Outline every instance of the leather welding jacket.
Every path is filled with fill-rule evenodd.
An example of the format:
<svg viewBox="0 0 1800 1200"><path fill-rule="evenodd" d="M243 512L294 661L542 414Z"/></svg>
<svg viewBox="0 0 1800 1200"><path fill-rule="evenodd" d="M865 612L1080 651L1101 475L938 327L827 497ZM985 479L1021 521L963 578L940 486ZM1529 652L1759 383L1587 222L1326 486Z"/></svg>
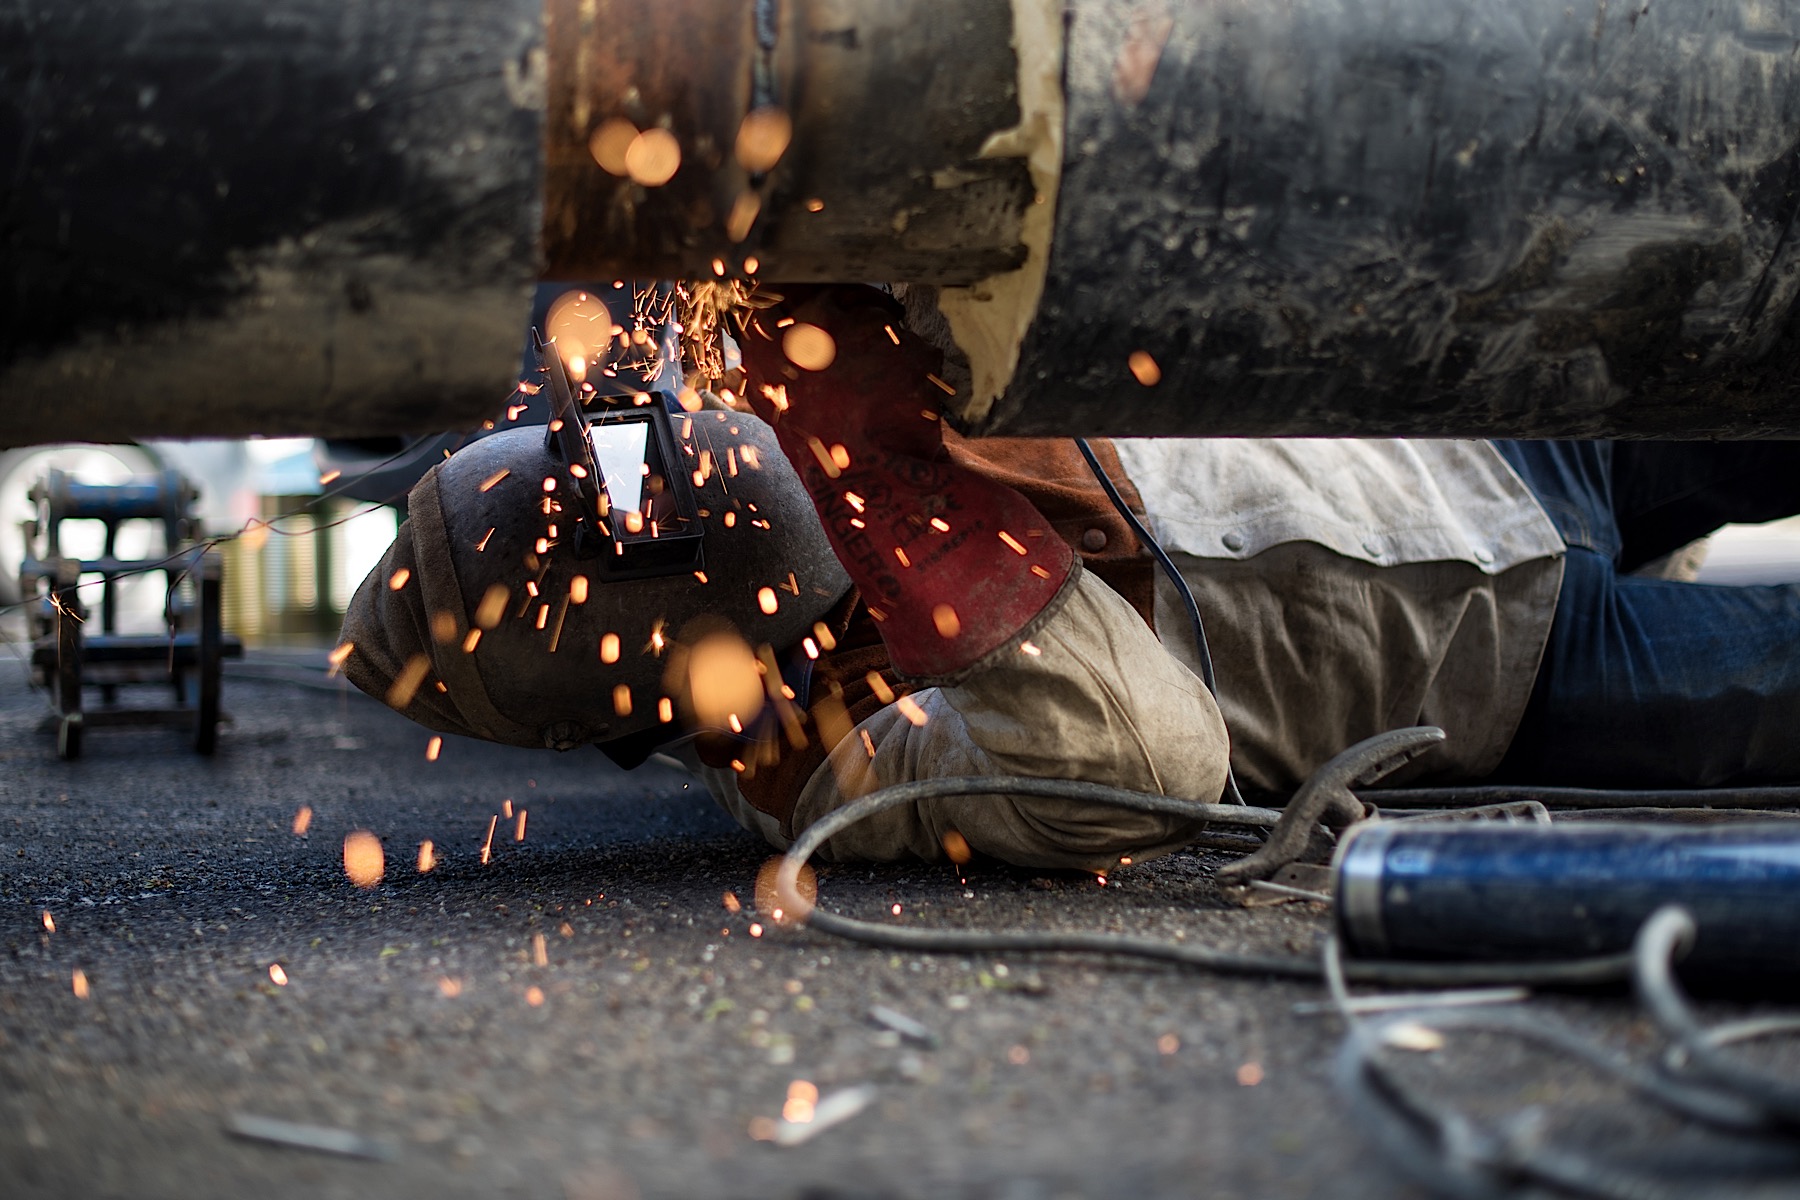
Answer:
<svg viewBox="0 0 1800 1200"><path fill-rule="evenodd" d="M689 746L682 755L727 810L779 848L819 817L876 788L922 778L1003 774L1074 778L1209 801L1218 798L1216 763L1227 747L1242 787L1285 792L1346 745L1391 728L1428 723L1446 728L1448 742L1401 778L1449 781L1482 777L1499 764L1526 705L1554 612L1564 546L1533 496L1488 443L1475 441L1139 440L1095 443L1107 472L1175 560L1201 608L1217 674L1218 708L1199 681L1194 638L1184 606L1066 440L952 439L949 453L1023 491L1082 558L1085 570L1066 603L1032 635L1032 648L955 687L913 690L891 670L875 627L853 593L834 615L836 648L811 666L805 746L772 729L759 739ZM951 831L977 852L1021 865L1104 870L1122 857L1142 859L1180 847L1198 831L1186 822L1098 805L1014 797L952 797L889 810L831 839L822 855L843 860L941 859Z"/></svg>

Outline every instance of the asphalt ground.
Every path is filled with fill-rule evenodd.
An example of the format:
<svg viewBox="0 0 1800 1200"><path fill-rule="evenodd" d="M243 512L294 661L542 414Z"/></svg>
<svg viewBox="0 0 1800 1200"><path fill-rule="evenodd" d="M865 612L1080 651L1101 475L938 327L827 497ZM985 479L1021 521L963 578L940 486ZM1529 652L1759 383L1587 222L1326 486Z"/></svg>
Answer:
<svg viewBox="0 0 1800 1200"><path fill-rule="evenodd" d="M777 926L756 908L756 877L772 856L672 768L619 772L596 753L528 753L452 738L427 762L427 733L323 676L321 654L259 655L232 671L218 755L200 759L175 731L95 730L80 762L60 762L41 724L47 702L0 646L0 1197L489 1196L613 1200L656 1197L946 1198L1420 1196L1363 1135L1328 1082L1338 1019L1295 1012L1321 988L1090 959L901 956ZM1112 929L1258 952L1313 953L1328 924L1323 908L1305 903L1246 911L1223 904L1209 882L1218 857L1188 852L1095 879L973 866L822 869L821 901L841 910L913 925ZM1477 1041L1415 1056L1419 1086L1498 1112L1529 1103L1600 1143L1666 1145L1678 1127L1553 1057ZM1535 999L1628 1052L1647 1053L1658 1041L1624 996ZM383 1157L366 1161L232 1136L242 1118L273 1118L344 1132ZM847 1092L863 1110L794 1146L767 1139L816 1094L820 1113ZM368 889L346 878L344 839L360 829L381 839L386 873ZM930 1041L908 1039L869 1018L879 1004L922 1023ZM419 843L430 839L435 865L419 871Z"/></svg>

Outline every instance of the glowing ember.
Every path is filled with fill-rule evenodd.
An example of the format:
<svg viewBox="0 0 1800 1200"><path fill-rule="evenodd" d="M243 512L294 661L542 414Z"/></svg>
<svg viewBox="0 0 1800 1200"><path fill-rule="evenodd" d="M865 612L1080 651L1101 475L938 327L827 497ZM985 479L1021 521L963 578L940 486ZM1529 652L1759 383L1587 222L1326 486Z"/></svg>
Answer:
<svg viewBox="0 0 1800 1200"><path fill-rule="evenodd" d="M385 855L379 839L372 833L365 830L358 830L346 835L343 846L344 869L349 880L359 888L372 888L381 880L385 870Z"/></svg>
<svg viewBox="0 0 1800 1200"><path fill-rule="evenodd" d="M618 633L608 632L601 638L599 653L600 660L604 663L610 664L618 662L620 656L621 644Z"/></svg>
<svg viewBox="0 0 1800 1200"><path fill-rule="evenodd" d="M411 575L410 569L403 567L395 571L388 581L389 590L400 591L410 579Z"/></svg>
<svg viewBox="0 0 1800 1200"><path fill-rule="evenodd" d="M947 639L957 637L961 631L960 619L952 606L947 604L939 604L932 609L932 620L939 635Z"/></svg>
<svg viewBox="0 0 1800 1200"><path fill-rule="evenodd" d="M671 698L665 696L658 699L658 718L660 723L668 723L673 721L673 706Z"/></svg>
<svg viewBox="0 0 1800 1200"><path fill-rule="evenodd" d="M1162 377L1161 369L1153 357L1145 351L1139 350L1131 353L1128 359L1128 368L1136 380L1143 386L1150 387L1159 383Z"/></svg>
<svg viewBox="0 0 1800 1200"><path fill-rule="evenodd" d="M795 1080L788 1088L787 1098L782 1111L782 1118L793 1124L803 1124L813 1121L819 1094L817 1086L806 1080Z"/></svg>
<svg viewBox="0 0 1800 1200"><path fill-rule="evenodd" d="M434 844L429 838L420 843L417 861L417 868L420 873L427 873L435 867L435 855Z"/></svg>
<svg viewBox="0 0 1800 1200"><path fill-rule="evenodd" d="M734 714L742 720L754 717L762 709L765 695L759 664L750 645L734 633L722 631L705 635L681 659L671 664L674 681L685 708L703 725L724 726ZM772 601L774 592L764 588ZM678 673L673 670L677 665L684 667Z"/></svg>
<svg viewBox="0 0 1800 1200"><path fill-rule="evenodd" d="M763 933L763 928L761 924L753 922L749 927L748 933L754 938L760 938Z"/></svg>
<svg viewBox="0 0 1800 1200"><path fill-rule="evenodd" d="M764 586L758 590L757 597L759 607L764 614L772 615L776 613L778 608L778 598L773 588Z"/></svg>
<svg viewBox="0 0 1800 1200"><path fill-rule="evenodd" d="M437 761L440 755L443 742L441 736L434 736L429 739L426 751L426 759L433 762Z"/></svg>
<svg viewBox="0 0 1800 1200"><path fill-rule="evenodd" d="M570 596L571 602L577 605L585 604L589 595L589 581L587 577L582 575L577 575L572 578L570 588Z"/></svg>
<svg viewBox="0 0 1800 1200"><path fill-rule="evenodd" d="M950 527L947 522L937 517L933 517L929 523L932 528L941 533L946 533L950 531Z"/></svg>
<svg viewBox="0 0 1800 1200"><path fill-rule="evenodd" d="M528 810L520 809L517 815L515 831L514 837L516 842L522 842L525 837L526 826Z"/></svg>
<svg viewBox="0 0 1800 1200"><path fill-rule="evenodd" d="M681 146L673 134L664 129L652 128L639 133L625 149L624 162L627 173L634 182L645 187L656 187L667 183L679 169L682 159Z"/></svg>
<svg viewBox="0 0 1800 1200"><path fill-rule="evenodd" d="M496 583L487 588L476 610L474 622L479 629L490 630L498 626L504 615L511 593L510 589L504 585Z"/></svg>
<svg viewBox="0 0 1800 1200"><path fill-rule="evenodd" d="M84 971L78 968L72 972L72 990L77 999L86 999L89 995L89 983Z"/></svg>
<svg viewBox="0 0 1800 1200"><path fill-rule="evenodd" d="M612 689L612 698L616 716L625 717L630 715L632 711L632 698L629 686L624 684L619 684Z"/></svg>
<svg viewBox="0 0 1800 1200"><path fill-rule="evenodd" d="M816 900L817 890L816 875L810 866L801 866L796 879L796 887L802 906L801 910L792 914L784 912L777 886L777 879L781 858L775 857L767 860L759 869L755 885L755 901L757 910L768 914L775 924L780 925L804 919Z"/></svg>
<svg viewBox="0 0 1800 1200"><path fill-rule="evenodd" d="M465 653L473 653L477 647L482 635L482 630L478 628L470 630L464 640L462 648Z"/></svg>
<svg viewBox="0 0 1800 1200"><path fill-rule="evenodd" d="M313 812L309 805L302 804L295 814L291 827L294 835L302 837L306 834L312 820Z"/></svg>
<svg viewBox="0 0 1800 1200"><path fill-rule="evenodd" d="M430 666L429 656L418 654L411 657L386 693L384 699L389 706L397 710L403 709L409 705L425 678Z"/></svg>
<svg viewBox="0 0 1800 1200"><path fill-rule="evenodd" d="M543 1005L545 997L542 989L536 986L530 986L525 993L525 1000L528 1005L535 1008Z"/></svg>
<svg viewBox="0 0 1800 1200"><path fill-rule="evenodd" d="M1037 656L1041 655L1041 649L1031 642L1027 641L1021 644L1020 648L1022 652L1030 656Z"/></svg>
<svg viewBox="0 0 1800 1200"><path fill-rule="evenodd" d="M960 866L969 862L972 857L972 850L964 837L958 831L950 830L943 835L942 844L947 858L954 864Z"/></svg>
<svg viewBox="0 0 1800 1200"><path fill-rule="evenodd" d="M791 142L793 134L793 122L786 110L767 105L749 112L741 123L735 146L736 157L743 168L753 174L766 173L778 163Z"/></svg>
<svg viewBox="0 0 1800 1200"><path fill-rule="evenodd" d="M922 727L927 724L929 717L911 696L899 696L895 702L895 707L916 727Z"/></svg>
<svg viewBox="0 0 1800 1200"><path fill-rule="evenodd" d="M627 151L637 137L639 131L631 121L618 116L605 122L596 129L589 138L588 147L596 163L609 173L624 178L630 174L626 159Z"/></svg>
<svg viewBox="0 0 1800 1200"><path fill-rule="evenodd" d="M804 206L808 212L815 213L823 211L825 207L825 203L822 199L816 198L812 198L805 201Z"/></svg>
<svg viewBox="0 0 1800 1200"><path fill-rule="evenodd" d="M761 207L761 199L755 192L746 191L737 194L725 224L727 236L734 243L742 242L750 233Z"/></svg>
<svg viewBox="0 0 1800 1200"><path fill-rule="evenodd" d="M895 916L900 916L902 912L902 905L899 903L894 903L890 909L891 914Z"/></svg>
<svg viewBox="0 0 1800 1200"><path fill-rule="evenodd" d="M1242 1064L1237 1070L1236 1075L1237 1081L1241 1086L1252 1087L1259 1085L1264 1079L1264 1072L1259 1063L1253 1061Z"/></svg>
<svg viewBox="0 0 1800 1200"><path fill-rule="evenodd" d="M782 337L782 348L786 357L797 366L809 371L822 371L831 365L836 355L836 340L824 329L801 321L786 329Z"/></svg>
<svg viewBox="0 0 1800 1200"><path fill-rule="evenodd" d="M1179 1049L1181 1044L1178 1036L1173 1033L1167 1033L1158 1038L1157 1046L1159 1053L1166 1056L1175 1054Z"/></svg>
<svg viewBox="0 0 1800 1200"><path fill-rule="evenodd" d="M278 986L285 986L288 982L288 976L280 964L272 963L269 967L268 971L271 981Z"/></svg>

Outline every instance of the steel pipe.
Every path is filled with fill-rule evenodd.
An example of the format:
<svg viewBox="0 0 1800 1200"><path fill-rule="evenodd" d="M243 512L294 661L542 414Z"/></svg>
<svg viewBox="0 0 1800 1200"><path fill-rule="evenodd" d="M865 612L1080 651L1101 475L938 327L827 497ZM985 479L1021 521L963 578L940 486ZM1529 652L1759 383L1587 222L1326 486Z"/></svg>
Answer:
<svg viewBox="0 0 1800 1200"><path fill-rule="evenodd" d="M228 0L29 0L0 12L0 236L0 444L91 433L374 432L452 425L493 406L512 370L533 277L909 281L922 317L943 317L963 424L981 433L1051 433L1799 437L1800 287L1800 0L1688 0L1573 10L1558 0L1309 0L1167 4L1137 0L484 0L276 0L249 8Z"/></svg>

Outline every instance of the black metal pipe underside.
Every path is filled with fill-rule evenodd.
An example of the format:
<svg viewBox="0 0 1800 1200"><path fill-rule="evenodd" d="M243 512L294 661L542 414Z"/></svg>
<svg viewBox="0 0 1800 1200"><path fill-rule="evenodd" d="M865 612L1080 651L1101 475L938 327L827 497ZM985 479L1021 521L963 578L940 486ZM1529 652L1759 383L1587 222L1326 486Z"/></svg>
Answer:
<svg viewBox="0 0 1800 1200"><path fill-rule="evenodd" d="M1012 386L980 428L991 433L1800 437L1800 236L1800 3L1471 0L1226 0L1169 6L1172 25L1139 100L1123 48L1147 36L1136 0L1072 0L1067 49L1068 137L1047 289ZM1138 386L1125 369L1133 351L1149 352L1163 373L1155 387Z"/></svg>
<svg viewBox="0 0 1800 1200"><path fill-rule="evenodd" d="M484 414L504 400L536 271L543 52L538 0L20 0L0 7L0 407L0 445L74 436L112 440L157 433L353 433L438 428Z"/></svg>

